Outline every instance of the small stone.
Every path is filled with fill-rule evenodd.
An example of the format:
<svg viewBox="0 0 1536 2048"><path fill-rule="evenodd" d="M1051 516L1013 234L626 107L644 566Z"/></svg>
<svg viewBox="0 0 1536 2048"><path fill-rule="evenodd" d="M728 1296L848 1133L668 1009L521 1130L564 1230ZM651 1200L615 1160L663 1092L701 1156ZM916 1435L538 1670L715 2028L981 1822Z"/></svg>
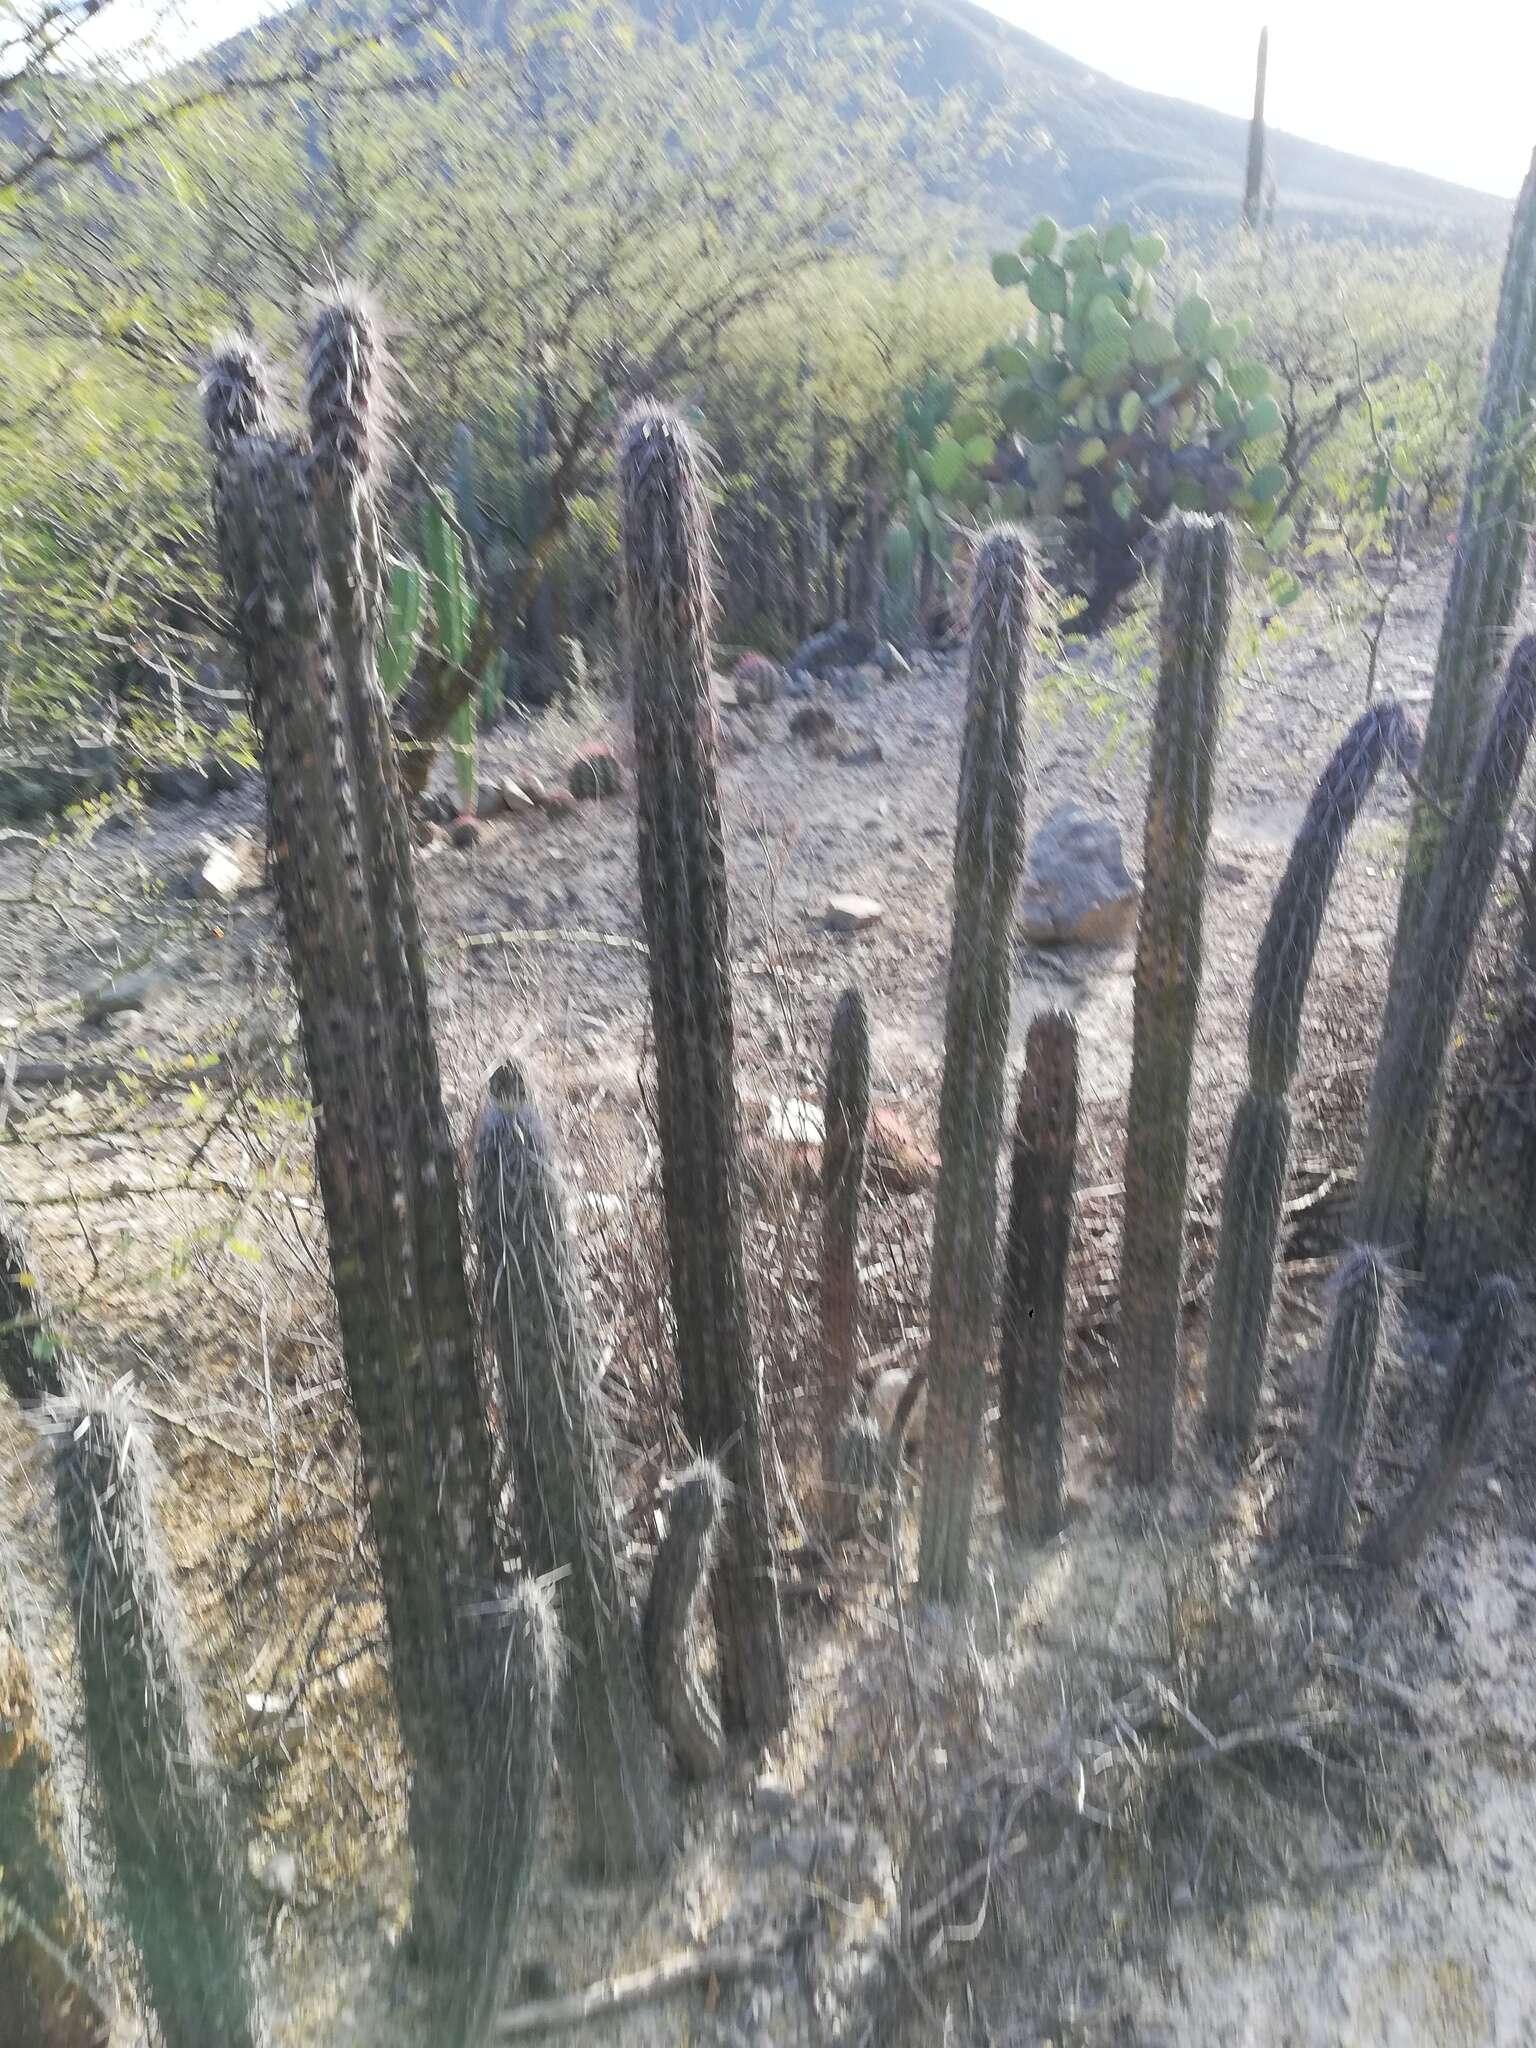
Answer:
<svg viewBox="0 0 1536 2048"><path fill-rule="evenodd" d="M863 932L881 921L884 915L884 905L875 899L857 894L845 894L832 897L827 904L826 920L830 930L847 934Z"/></svg>
<svg viewBox="0 0 1536 2048"><path fill-rule="evenodd" d="M455 819L449 828L450 844L458 850L473 851L478 848L482 836L483 828L479 821L472 816L464 815Z"/></svg>
<svg viewBox="0 0 1536 2048"><path fill-rule="evenodd" d="M621 795L624 785L623 771L612 749L600 743L593 743L581 749L571 762L568 774L568 785L572 797L584 801L608 799Z"/></svg>
<svg viewBox="0 0 1536 2048"><path fill-rule="evenodd" d="M1023 938L1037 944L1119 945L1135 930L1139 890L1124 867L1119 830L1113 821L1069 801L1056 807L1043 823L1030 850L1028 871L1020 899L1020 927Z"/></svg>
<svg viewBox="0 0 1536 2048"><path fill-rule="evenodd" d="M455 802L446 793L427 790L420 799L418 809L420 818L428 823L443 826L450 825L457 813Z"/></svg>
<svg viewBox="0 0 1536 2048"><path fill-rule="evenodd" d="M297 1856L290 1850L275 1850L265 1857L260 1857L258 1845L252 1843L250 1866L253 1879L262 1890L287 1903L293 1903L298 1896L300 1880L300 1866Z"/></svg>
<svg viewBox="0 0 1536 2048"><path fill-rule="evenodd" d="M487 820L502 814L506 808L504 798L504 783L499 779L481 779L477 784L475 802L475 815L482 820Z"/></svg>
<svg viewBox="0 0 1536 2048"><path fill-rule="evenodd" d="M545 789L536 801L538 810L549 819L563 819L574 815L577 808L577 800L569 791L558 789Z"/></svg>
<svg viewBox="0 0 1536 2048"><path fill-rule="evenodd" d="M767 657L755 652L747 652L740 656L732 667L728 680L730 693L725 699L726 708L744 709L770 705L776 701L784 688L784 675L779 665Z"/></svg>
<svg viewBox="0 0 1536 2048"><path fill-rule="evenodd" d="M860 746L843 748L836 756L840 764L849 767L866 767L880 764L885 758L882 746L878 740L872 739Z"/></svg>
<svg viewBox="0 0 1536 2048"><path fill-rule="evenodd" d="M877 1105L871 1115L868 1153L868 1168L871 1178L887 1194L910 1195L929 1189L937 1179L937 1154L920 1143L903 1113L893 1105Z"/></svg>
<svg viewBox="0 0 1536 2048"><path fill-rule="evenodd" d="M240 895L260 891L264 882L263 851L251 834L239 833L228 842L204 841L208 852L198 871L197 893L204 897L228 903Z"/></svg>
<svg viewBox="0 0 1536 2048"><path fill-rule="evenodd" d="M778 1818L788 1814L793 1808L793 1799L783 1779L775 1773L762 1773L754 1783L751 1795L753 1808L761 1815L768 1818Z"/></svg>
<svg viewBox="0 0 1536 2048"><path fill-rule="evenodd" d="M525 817L531 815L537 807L533 796L515 779L506 776L498 784L500 810L503 814L514 817Z"/></svg>
<svg viewBox="0 0 1536 2048"><path fill-rule="evenodd" d="M82 1017L88 1023L100 1022L111 1015L144 1009L147 999L159 989L161 977L156 969L146 968L106 983L82 997Z"/></svg>
<svg viewBox="0 0 1536 2048"><path fill-rule="evenodd" d="M837 731L837 717L829 706L811 703L798 707L789 720L789 733L792 738L804 740L830 739Z"/></svg>

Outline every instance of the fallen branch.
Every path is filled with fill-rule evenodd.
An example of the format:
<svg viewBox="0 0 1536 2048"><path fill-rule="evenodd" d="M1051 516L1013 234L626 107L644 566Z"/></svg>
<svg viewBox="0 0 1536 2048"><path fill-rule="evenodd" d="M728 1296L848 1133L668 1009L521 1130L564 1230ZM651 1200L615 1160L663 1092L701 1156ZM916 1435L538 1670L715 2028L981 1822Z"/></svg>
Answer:
<svg viewBox="0 0 1536 2048"><path fill-rule="evenodd" d="M602 1980L567 1996L521 2004L501 2014L492 2037L497 2043L555 2033L647 2003L698 1984L753 1975L771 1966L783 1952L788 1938L782 1935L767 1945L744 1945L704 1949L671 1957L641 1970Z"/></svg>

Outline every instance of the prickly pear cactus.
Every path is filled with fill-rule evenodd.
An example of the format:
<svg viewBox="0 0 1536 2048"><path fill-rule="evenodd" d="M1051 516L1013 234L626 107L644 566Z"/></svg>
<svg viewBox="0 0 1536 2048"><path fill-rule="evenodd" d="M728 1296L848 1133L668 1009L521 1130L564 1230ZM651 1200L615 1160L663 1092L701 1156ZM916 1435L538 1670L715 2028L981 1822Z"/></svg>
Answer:
<svg viewBox="0 0 1536 2048"><path fill-rule="evenodd" d="M999 1450L1006 1528L1017 1541L1044 1541L1062 1525L1062 1387L1065 1364L1068 1269L1072 1230L1077 1121L1077 1029L1070 1015L1050 1010L1032 1021L1015 1115L999 1361Z"/></svg>
<svg viewBox="0 0 1536 2048"><path fill-rule="evenodd" d="M683 423L663 408L643 404L627 414L618 432L625 657L634 706L640 881L657 1070L657 1108L677 1359L685 1425L695 1447L720 1459L729 1482L728 1531L714 1582L723 1718L728 1726L767 1738L788 1720L789 1686L778 1597L761 1375L753 1344L746 1285L726 871L710 684L712 612L709 525L696 452Z"/></svg>
<svg viewBox="0 0 1536 2048"><path fill-rule="evenodd" d="M1270 909L1255 967L1248 1036L1249 1083L1235 1114L1226 1162L1206 1377L1206 1418L1212 1432L1243 1455L1250 1449L1261 1397L1292 1121L1287 1098L1298 1065L1303 1006L1332 882L1350 830L1385 763L1411 768L1417 739L1401 707L1385 698L1369 708L1351 727L1319 778Z"/></svg>
<svg viewBox="0 0 1536 2048"><path fill-rule="evenodd" d="M75 1628L92 1787L112 1853L114 1906L135 1949L146 1997L169 2048L206 2048L210 2042L253 2048L269 2039L258 1988L238 1855L154 1510L156 1467L125 1388L101 1392L75 1374L53 1416L53 1455L59 1538Z"/></svg>
<svg viewBox="0 0 1536 2048"><path fill-rule="evenodd" d="M1034 596L1034 570L1028 541L1020 529L1000 526L985 533L973 570L968 688L955 845L954 919L947 993L930 1302L928 1384L922 1488L919 1581L924 1597L954 1602L963 1596L968 1579L972 1511L995 1302L996 1175L1003 1126L1014 910L1022 859L1024 679Z"/></svg>
<svg viewBox="0 0 1536 2048"><path fill-rule="evenodd" d="M833 1018L828 1059L821 1178L822 1238L820 1280L822 1370L820 1419L824 1484L833 1490L829 1502L829 1519L834 1528L846 1522L846 1504L837 1488L840 1434L854 1391L858 1343L858 1231L870 1112L870 1053L867 1015L861 991L851 987L840 997Z"/></svg>
<svg viewBox="0 0 1536 2048"><path fill-rule="evenodd" d="M637 1627L627 1586L612 1445L564 1202L547 1138L519 1069L507 1064L493 1074L476 1144L476 1206L486 1314L514 1470L516 1512L526 1564L538 1576L558 1575L558 1596L571 1657L566 1779L576 1805L582 1862L603 1877L629 1876L660 1866L673 1848L673 1818L664 1762L644 1692Z"/></svg>
<svg viewBox="0 0 1536 2048"><path fill-rule="evenodd" d="M1122 1408L1121 1468L1126 1480L1145 1485L1166 1479L1172 1464L1174 1412L1180 1365L1180 1324L1190 1088L1202 966L1203 906L1231 573L1230 535L1224 524L1206 518L1180 518L1168 531L1160 622L1162 658L1154 716L1143 856L1143 891L1135 966L1132 1066L1126 1136L1125 1205L1120 1273Z"/></svg>
<svg viewBox="0 0 1536 2048"><path fill-rule="evenodd" d="M701 1458L679 1476L672 1491L667 1531L655 1558L642 1630L644 1663L656 1718L670 1740L680 1768L691 1778L702 1780L724 1769L727 1753L719 1719L700 1670L699 1625L723 1527L727 1488L719 1465Z"/></svg>

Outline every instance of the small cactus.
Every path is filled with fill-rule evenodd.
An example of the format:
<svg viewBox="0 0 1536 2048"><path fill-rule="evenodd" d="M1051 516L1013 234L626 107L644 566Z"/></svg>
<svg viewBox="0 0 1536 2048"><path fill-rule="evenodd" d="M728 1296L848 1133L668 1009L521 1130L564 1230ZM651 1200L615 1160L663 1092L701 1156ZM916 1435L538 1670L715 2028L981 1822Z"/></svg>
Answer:
<svg viewBox="0 0 1536 2048"><path fill-rule="evenodd" d="M999 1362L999 1445L1006 1528L1017 1541L1041 1541L1058 1532L1062 1522L1062 1384L1065 1365L1067 1288L1072 1228L1077 1122L1077 1031L1071 1016L1050 1010L1031 1022L1014 1126Z"/></svg>
<svg viewBox="0 0 1536 2048"><path fill-rule="evenodd" d="M1393 1011L1391 999L1373 1079L1354 1226L1357 1237L1399 1253L1413 1240L1427 1178L1443 1070L1468 965L1486 900L1498 867L1508 820L1520 783L1536 709L1536 638L1533 634L1517 645L1453 824L1448 831L1413 941L1412 1000Z"/></svg>
<svg viewBox="0 0 1536 2048"><path fill-rule="evenodd" d="M1168 533L1160 621L1162 660L1155 708L1144 842L1142 903L1135 966L1132 1065L1126 1139L1125 1204L1120 1272L1121 1368L1125 1383L1120 1463L1126 1479L1145 1485L1165 1479L1171 1470L1179 1346L1190 1089L1201 976L1203 904L1231 573L1231 539L1225 523L1204 517L1179 517Z"/></svg>
<svg viewBox="0 0 1536 2048"><path fill-rule="evenodd" d="M247 337L232 334L214 344L202 386L205 425L210 448L216 459L224 456L245 438L272 433L274 422L269 376L260 352Z"/></svg>
<svg viewBox="0 0 1536 2048"><path fill-rule="evenodd" d="M726 1750L717 1713L699 1669L699 1624L723 1526L727 1486L719 1465L701 1458L678 1477L672 1492L667 1530L655 1558L642 1629L643 1656L654 1714L670 1741L681 1770L699 1781L717 1774L725 1767Z"/></svg>
<svg viewBox="0 0 1536 2048"><path fill-rule="evenodd" d="M1351 727L1320 776L1271 907L1256 960L1248 1033L1249 1083L1234 1118L1223 1183L1220 1235L1207 1360L1206 1413L1211 1430L1243 1454L1251 1447L1262 1387L1290 1138L1290 1112L1286 1099L1299 1063L1302 1010L1332 882L1349 832L1385 761L1411 766L1416 742L1410 723L1396 702L1385 698L1369 708Z"/></svg>
<svg viewBox="0 0 1536 2048"><path fill-rule="evenodd" d="M836 1490L841 1429L854 1392L858 1333L858 1231L870 1113L870 1053L867 1015L862 994L852 987L841 995L833 1017L828 1061L821 1171L822 1236L820 1282L822 1371L820 1415L823 1483ZM840 1524L839 1494L834 1490L830 1503L834 1534Z"/></svg>
<svg viewBox="0 0 1536 2048"><path fill-rule="evenodd" d="M969 673L955 846L954 918L947 994L930 1301L928 1395L922 1485L919 1583L925 1598L957 1601L967 1585L972 1511L995 1302L996 1174L1003 1125L1014 907L1022 859L1024 677L1032 618L1034 574L1029 542L1018 528L997 527L983 536L973 571Z"/></svg>
<svg viewBox="0 0 1536 2048"><path fill-rule="evenodd" d="M525 1561L538 1574L560 1574L560 1603L572 1656L567 1782L576 1802L581 1860L607 1877L626 1876L661 1865L673 1846L673 1823L663 1758L644 1695L639 1641L626 1580L612 1446L560 1186L544 1131L519 1070L507 1064L494 1074L476 1140L477 1220L487 1314L514 1471L515 1503Z"/></svg>
<svg viewBox="0 0 1536 2048"><path fill-rule="evenodd" d="M1306 1540L1315 1553L1337 1552L1352 1499L1355 1475L1367 1425L1378 1352L1390 1305L1390 1274L1386 1261L1372 1246L1361 1245L1349 1252L1338 1271L1327 1339L1323 1386L1311 1451L1305 1529Z"/></svg>
<svg viewBox="0 0 1536 2048"><path fill-rule="evenodd" d="M1506 1370L1520 1320L1519 1289L1508 1278L1494 1277L1483 1284L1469 1314L1449 1376L1436 1443L1412 1486L1367 1546L1374 1561L1398 1566L1413 1559L1452 1503L1461 1477L1482 1439L1497 1389Z"/></svg>
<svg viewBox="0 0 1536 2048"><path fill-rule="evenodd" d="M768 1445L760 1367L754 1352L746 1284L726 870L711 696L710 533L697 456L687 430L674 414L648 403L628 412L619 430L624 639L634 711L640 888L657 1067L657 1109L677 1360L685 1426L697 1449L720 1458L730 1483L728 1536L714 1582L723 1720L763 1739L783 1728L789 1713L789 1684L777 1587L775 1531L768 1489Z"/></svg>
<svg viewBox="0 0 1536 2048"><path fill-rule="evenodd" d="M54 1414L53 1457L59 1535L74 1622L93 1788L113 1854L115 1908L134 1944L147 1999L169 2048L253 2048L269 2039L259 1999L239 1862L154 1512L156 1465L124 1387L99 1392L74 1373Z"/></svg>
<svg viewBox="0 0 1536 2048"><path fill-rule="evenodd" d="M444 2048L480 2048L494 2038L493 2025L507 1995L512 1935L523 1910L554 1771L554 1721L563 1665L563 1647L550 1594L536 1581L521 1579L499 1588L473 1618L470 1667L472 1758L465 1780L468 1807L462 1837L465 1910L454 1951L444 1958L443 1984L449 2019Z"/></svg>
<svg viewBox="0 0 1536 2048"><path fill-rule="evenodd" d="M0 1215L0 1381L18 1403L26 1407L63 1392L57 1343L50 1326L46 1304L32 1262L27 1237L21 1225Z"/></svg>

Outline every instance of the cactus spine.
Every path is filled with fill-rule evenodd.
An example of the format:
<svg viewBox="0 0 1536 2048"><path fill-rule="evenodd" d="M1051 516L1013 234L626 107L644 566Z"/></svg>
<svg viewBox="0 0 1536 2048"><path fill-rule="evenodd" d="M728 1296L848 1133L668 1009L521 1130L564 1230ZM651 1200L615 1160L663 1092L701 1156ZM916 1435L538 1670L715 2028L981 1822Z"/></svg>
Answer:
<svg viewBox="0 0 1536 2048"><path fill-rule="evenodd" d="M718 1716L699 1670L698 1625L724 1522L726 1483L718 1464L701 1458L679 1476L672 1493L667 1531L655 1558L642 1629L643 1656L653 1709L683 1771L696 1780L713 1776L725 1767L726 1752Z"/></svg>
<svg viewBox="0 0 1536 2048"><path fill-rule="evenodd" d="M776 1541L769 1500L763 1390L750 1327L744 1263L739 1126L735 1086L727 888L710 687L709 525L695 450L683 423L663 408L643 404L627 414L619 433L625 646L633 700L637 774L640 896L647 940L658 1089L658 1119L677 1358L685 1424L698 1449L720 1458L730 1484L729 1537L714 1580L722 1708L726 1725L766 1738L788 1718L789 1688L775 1571Z"/></svg>
<svg viewBox="0 0 1536 2048"><path fill-rule="evenodd" d="M994 1307L997 1157L1002 1133L1010 1003L1010 947L1022 849L1024 676L1033 606L1033 566L1028 542L1020 529L1002 526L984 535L973 567L968 688L955 845L955 899L947 997L930 1301L928 1395L924 1445L919 1581L924 1597L954 1602L963 1596L968 1576L972 1507Z"/></svg>
<svg viewBox="0 0 1536 2048"><path fill-rule="evenodd" d="M1367 1423L1377 1357L1389 1301L1390 1277L1386 1262L1374 1248L1362 1244L1349 1252L1338 1271L1327 1339L1324 1381L1311 1451L1305 1529L1306 1540L1315 1552L1337 1551L1352 1498L1354 1479Z"/></svg>
<svg viewBox="0 0 1536 2048"><path fill-rule="evenodd" d="M473 1740L463 1602L470 1589L494 1583L489 1437L476 1374L473 1326L460 1262L456 1157L446 1135L418 957L413 963L414 887L397 790L377 736L366 659L368 642L354 614L338 643L312 482L346 438L334 420L332 456L310 462L292 445L259 433L219 450L214 497L222 560L242 638L270 814L273 863L317 1115L315 1141L349 1390L358 1422L365 1488L378 1555L402 1737L412 1768L410 1831L418 1869L416 1928L425 1952L453 1953L465 1881L460 1833ZM339 497L333 495L325 524L340 528ZM372 558L366 538L348 560Z"/></svg>
<svg viewBox="0 0 1536 2048"><path fill-rule="evenodd" d="M572 1655L567 1780L576 1802L581 1860L589 1869L613 1878L659 1867L672 1847L672 1817L664 1761L644 1693L637 1631L626 1580L612 1448L560 1185L544 1130L518 1068L507 1064L495 1072L476 1140L476 1196L482 1279L514 1472L516 1509L526 1565L539 1575L560 1574L560 1604Z"/></svg>
<svg viewBox="0 0 1536 2048"><path fill-rule="evenodd" d="M1202 517L1179 517L1168 531L1160 619L1162 656L1155 710L1143 856L1143 892L1135 966L1132 1065L1126 1139L1125 1206L1120 1274L1121 1364L1125 1380L1120 1467L1132 1483L1153 1484L1170 1473L1177 1385L1190 1089L1201 974L1203 897L1213 798L1214 757L1220 718L1220 680L1229 616L1230 536L1225 523Z"/></svg>
<svg viewBox="0 0 1536 2048"><path fill-rule="evenodd" d="M1032 1021L1015 1115L999 1361L1000 1455L1006 1528L1017 1541L1046 1540L1062 1525L1062 1383L1065 1364L1068 1267L1071 1244L1078 1102L1077 1029L1070 1015L1051 1010Z"/></svg>
<svg viewBox="0 0 1536 2048"><path fill-rule="evenodd" d="M1413 943L1412 1001L1393 1012L1390 996L1381 1049L1375 1067L1354 1228L1358 1237L1396 1251L1412 1239L1429 1168L1433 1126L1445 1059L1466 972L1485 902L1496 872L1508 819L1519 785L1536 710L1536 636L1529 636L1516 648L1455 819L1447 835Z"/></svg>
<svg viewBox="0 0 1536 2048"><path fill-rule="evenodd" d="M1412 763L1413 730L1397 703L1385 698L1369 708L1346 733L1315 788L1271 908L1256 960L1248 1033L1249 1082L1233 1121L1223 1185L1220 1233L1207 1363L1206 1414L1211 1430L1244 1454L1250 1449L1262 1389L1290 1135L1289 1093L1299 1062L1301 1017L1323 918L1343 846L1384 762Z"/></svg>
<svg viewBox="0 0 1536 2048"><path fill-rule="evenodd" d="M1400 898L1385 1035L1389 1039L1401 1029L1401 1013L1419 1002L1415 940L1428 908L1432 879L1449 858L1447 819L1456 813L1495 689L1500 661L1517 608L1536 516L1536 473L1528 443L1536 412L1536 157L1535 153L1514 212L1476 441L1464 491L1423 746L1419 796L1412 815L1407 861Z"/></svg>
<svg viewBox="0 0 1536 2048"><path fill-rule="evenodd" d="M1414 1558L1453 1502L1461 1477L1482 1439L1497 1389L1506 1369L1518 1327L1520 1304L1518 1287L1506 1277L1494 1277L1483 1284L1472 1306L1449 1377L1437 1440L1415 1482L1394 1509L1369 1547L1371 1556L1381 1562L1398 1566Z"/></svg>
<svg viewBox="0 0 1536 2048"><path fill-rule="evenodd" d="M242 2048L267 2041L242 1898L243 1873L235 1850L154 1513L155 1466L124 1389L99 1392L74 1373L55 1415L53 1450L58 1526L78 1647L85 1729L102 1820L113 1851L115 1905L136 1949L144 1988L169 2048L205 2048L210 2041Z"/></svg>
<svg viewBox="0 0 1536 2048"><path fill-rule="evenodd" d="M846 1499L841 1490L838 1469L841 1434L854 1393L858 1334L858 1232L870 1112L870 1045L866 1010L861 991L851 987L840 997L833 1016L828 1060L821 1172L822 1238L820 1280L822 1373L820 1417L823 1479L828 1492L828 1525L834 1535L847 1525Z"/></svg>
<svg viewBox="0 0 1536 2048"><path fill-rule="evenodd" d="M522 1578L498 1589L477 1617L469 1664L475 1747L466 1785L470 1799L462 1841L467 1909L457 1935L454 1971L444 1974L450 2013L446 2042L453 2048L479 2048L494 2038L493 2025L506 1997L510 1959L509 1933L521 1916L554 1771L554 1719L563 1661L563 1648L550 1595L539 1583Z"/></svg>
<svg viewBox="0 0 1536 2048"><path fill-rule="evenodd" d="M1268 43L1268 26L1261 29L1257 55L1254 100L1249 132L1243 208L1243 225L1251 231L1259 228L1263 199L1266 136L1265 107Z"/></svg>

